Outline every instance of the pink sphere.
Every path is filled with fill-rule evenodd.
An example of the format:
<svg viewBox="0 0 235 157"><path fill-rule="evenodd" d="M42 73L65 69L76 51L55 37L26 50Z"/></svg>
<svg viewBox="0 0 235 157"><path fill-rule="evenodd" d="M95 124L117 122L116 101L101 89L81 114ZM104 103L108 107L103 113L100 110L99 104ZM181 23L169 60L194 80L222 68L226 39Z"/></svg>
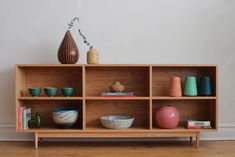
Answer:
<svg viewBox="0 0 235 157"><path fill-rule="evenodd" d="M180 118L179 113L175 107L173 106L162 106L158 109L157 110L155 116L156 124L161 128L167 129L171 129L176 128L179 122Z"/></svg>

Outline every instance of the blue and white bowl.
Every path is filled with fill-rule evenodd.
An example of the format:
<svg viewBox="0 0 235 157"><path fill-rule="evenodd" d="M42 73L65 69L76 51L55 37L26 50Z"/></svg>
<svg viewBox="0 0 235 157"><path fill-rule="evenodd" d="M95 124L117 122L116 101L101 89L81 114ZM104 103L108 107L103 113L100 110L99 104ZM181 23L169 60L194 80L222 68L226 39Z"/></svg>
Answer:
<svg viewBox="0 0 235 157"><path fill-rule="evenodd" d="M53 120L57 127L62 128L69 128L73 127L73 126L76 122L78 118L78 110L68 109L57 109L53 110Z"/></svg>

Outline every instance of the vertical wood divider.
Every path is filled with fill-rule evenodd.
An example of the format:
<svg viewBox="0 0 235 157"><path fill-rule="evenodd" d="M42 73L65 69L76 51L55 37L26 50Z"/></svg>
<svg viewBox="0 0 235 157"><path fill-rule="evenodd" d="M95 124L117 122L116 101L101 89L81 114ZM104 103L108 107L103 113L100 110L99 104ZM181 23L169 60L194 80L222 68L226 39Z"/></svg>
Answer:
<svg viewBox="0 0 235 157"><path fill-rule="evenodd" d="M85 100L86 96L86 85L85 87L86 83L86 78L85 65L83 65L82 68L82 98L83 96L82 103L82 113L83 111L82 116L83 114L82 121L82 129L85 130L86 128L86 98Z"/></svg>
<svg viewBox="0 0 235 157"><path fill-rule="evenodd" d="M19 129L18 122L18 108L19 106L18 101L19 103L18 99L19 93L18 95L19 88L19 84L18 83L19 75L18 77L19 73L18 75L19 71L17 64L15 67L16 74L15 72L15 101L16 105L15 105L16 119L16 131L20 130Z"/></svg>
<svg viewBox="0 0 235 157"><path fill-rule="evenodd" d="M152 67L150 64L149 69L149 98L150 96L149 103L149 129L151 130L153 125L152 118Z"/></svg>
<svg viewBox="0 0 235 157"><path fill-rule="evenodd" d="M218 93L219 95L218 91L219 93L218 89L219 91L218 82L218 67L216 64L215 68L216 68L215 74L216 72L215 76L216 74L215 78L216 76L216 83L215 81L216 87L216 94L215 92L216 96L216 104L215 111L213 112L217 112L215 114L215 127L217 131L218 129Z"/></svg>

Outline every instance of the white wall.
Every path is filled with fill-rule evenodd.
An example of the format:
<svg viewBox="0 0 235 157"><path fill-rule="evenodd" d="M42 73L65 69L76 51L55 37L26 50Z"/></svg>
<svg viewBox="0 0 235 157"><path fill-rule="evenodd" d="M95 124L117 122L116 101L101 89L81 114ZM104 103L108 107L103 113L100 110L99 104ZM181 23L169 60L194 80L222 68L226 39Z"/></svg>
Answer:
<svg viewBox="0 0 235 157"><path fill-rule="evenodd" d="M67 24L73 17L78 16L81 21L79 25L90 41L100 52L101 58L101 63L211 63L219 65L219 133L204 134L204 138L215 139L235 139L235 99L234 92L235 86L234 82L235 52L235 0L19 0L0 0L0 139L5 140L10 140L25 139L25 136L20 136L14 132L15 117L14 106L14 65L20 63L58 63L56 55L58 47L67 28ZM78 43L81 55L79 63L85 63L85 56L87 49L83 44L76 31L73 31L74 38Z"/></svg>

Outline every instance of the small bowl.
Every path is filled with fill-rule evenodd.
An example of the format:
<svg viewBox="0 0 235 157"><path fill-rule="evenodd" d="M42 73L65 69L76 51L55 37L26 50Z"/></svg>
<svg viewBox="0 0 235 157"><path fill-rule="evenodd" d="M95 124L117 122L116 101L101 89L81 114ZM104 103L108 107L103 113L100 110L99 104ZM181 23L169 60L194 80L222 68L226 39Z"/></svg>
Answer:
<svg viewBox="0 0 235 157"><path fill-rule="evenodd" d="M70 109L55 109L52 114L53 120L54 122L58 128L69 128L73 127L76 122L78 118L78 114L79 112L78 110Z"/></svg>
<svg viewBox="0 0 235 157"><path fill-rule="evenodd" d="M40 95L41 93L41 88L28 88L28 91L31 96L36 97Z"/></svg>
<svg viewBox="0 0 235 157"><path fill-rule="evenodd" d="M62 90L61 91L64 96L69 97L73 95L74 89L75 88L69 87L64 87L60 89Z"/></svg>
<svg viewBox="0 0 235 157"><path fill-rule="evenodd" d="M51 87L45 87L44 90L45 94L50 97L52 97L56 95L57 93L57 88Z"/></svg>
<svg viewBox="0 0 235 157"><path fill-rule="evenodd" d="M103 126L103 127L111 129L125 129L131 127L134 121L134 118L130 116L125 116L115 115L112 115L108 116L104 116L100 118L101 123Z"/></svg>

